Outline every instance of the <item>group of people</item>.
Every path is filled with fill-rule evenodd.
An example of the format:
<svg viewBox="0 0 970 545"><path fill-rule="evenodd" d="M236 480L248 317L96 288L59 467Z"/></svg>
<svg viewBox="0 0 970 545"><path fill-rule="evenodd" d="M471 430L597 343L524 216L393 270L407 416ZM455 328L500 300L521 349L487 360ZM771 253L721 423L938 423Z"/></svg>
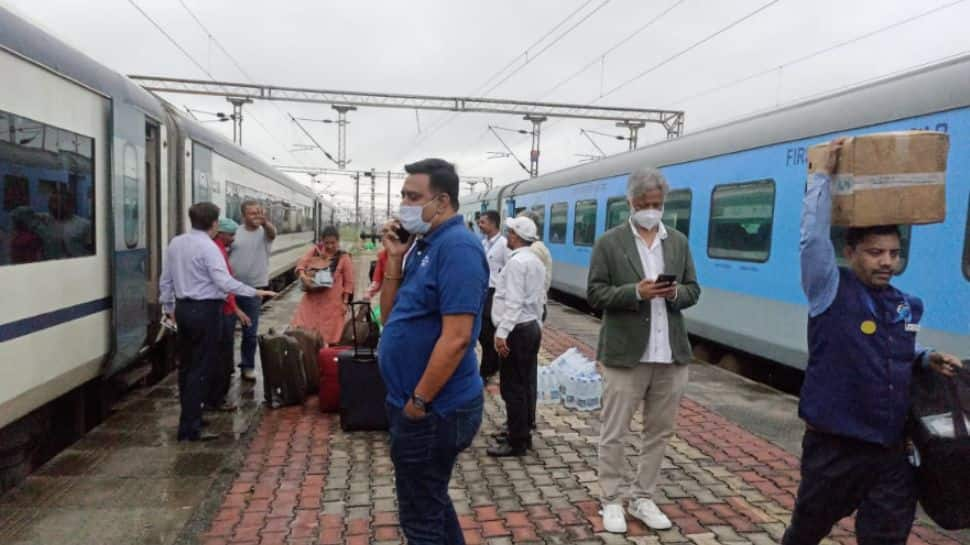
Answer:
<svg viewBox="0 0 970 545"><path fill-rule="evenodd" d="M481 427L485 384L498 372L508 426L488 452L492 456L523 456L530 448L535 419L537 357L551 276L551 258L528 211L505 221L502 236L499 213L485 211L477 222L486 239L480 241L458 213L459 178L453 165L439 158L407 164L398 217L384 225L382 253L366 297L379 296L384 326L377 357L387 391L386 405L401 527L411 544L463 544L465 538L447 489L458 454L469 447ZM831 201L828 177L838 164L838 144L806 193L802 216L802 283L809 301L809 359L798 413L806 421L800 485L791 524L782 541L785 545L818 544L838 520L858 509L856 529L860 544L904 544L912 526L916 502L914 468L907 459L904 429L912 375L930 369L950 377L961 364L955 357L922 347L914 340L924 308L920 300L893 287L890 282L899 262L900 242L897 226L849 228L845 253L849 267L838 268L829 234ZM603 314L596 355L604 379L598 467L604 529L625 533L627 513L659 531L672 523L654 501L666 446L673 433L678 407L688 381L688 364L693 358L682 311L697 303L701 294L687 237L661 221L669 185L659 169L645 168L630 175L627 187L630 220L605 232L595 243L588 268L587 302ZM256 322L238 301L270 294L233 279L211 236L235 226L218 220L218 209L208 202L190 208L193 231L172 241L162 281L162 304L178 323L183 405L179 439L200 439L199 397L191 391L224 334L210 327L219 313ZM294 321L325 330L326 341L339 329L320 315L344 319L344 306L353 292L350 258L340 252L336 230L325 230L319 244L307 252L296 267L305 286L315 281L317 271L330 270L334 288L323 295L308 291ZM635 471L631 473L624 446L632 439L631 423L638 408L644 416ZM229 264L239 273L235 255L239 234L222 233L216 241L233 248ZM481 367L475 353L476 339L482 346ZM230 292L236 295L236 310L225 298Z"/></svg>
<svg viewBox="0 0 970 545"><path fill-rule="evenodd" d="M204 430L203 410L233 411L237 407L226 398L234 368L234 338L237 321L242 325L241 361L239 365L242 379L255 381L255 355L260 309L263 297L272 297L276 293L269 290L269 258L276 231L257 202L247 201L241 204L242 228L230 218L220 218L220 208L211 202L196 203L189 208L190 231L172 239L167 250L160 279L160 302L168 324L177 327L177 348L179 359L179 392L181 409L177 438L181 441L204 441L218 438L217 434Z"/></svg>

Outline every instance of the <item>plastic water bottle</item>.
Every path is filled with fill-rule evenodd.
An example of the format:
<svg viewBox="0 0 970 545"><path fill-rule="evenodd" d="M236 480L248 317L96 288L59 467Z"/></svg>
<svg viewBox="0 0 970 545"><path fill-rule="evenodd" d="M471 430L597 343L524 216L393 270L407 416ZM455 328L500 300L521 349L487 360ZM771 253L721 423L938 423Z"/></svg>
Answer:
<svg viewBox="0 0 970 545"><path fill-rule="evenodd" d="M562 398L560 390L560 383L554 369L550 369L548 376L547 388L548 387L550 403L559 404Z"/></svg>
<svg viewBox="0 0 970 545"><path fill-rule="evenodd" d="M583 373L580 377L579 409L583 411L589 411L592 403L591 394L591 388L592 384L589 376Z"/></svg>
<svg viewBox="0 0 970 545"><path fill-rule="evenodd" d="M597 410L601 408L602 404L602 391L603 387L602 378L598 373L592 376L592 405L589 410Z"/></svg>
<svg viewBox="0 0 970 545"><path fill-rule="evenodd" d="M568 375L564 384L564 404L566 408L573 409L577 409L576 400L576 375Z"/></svg>

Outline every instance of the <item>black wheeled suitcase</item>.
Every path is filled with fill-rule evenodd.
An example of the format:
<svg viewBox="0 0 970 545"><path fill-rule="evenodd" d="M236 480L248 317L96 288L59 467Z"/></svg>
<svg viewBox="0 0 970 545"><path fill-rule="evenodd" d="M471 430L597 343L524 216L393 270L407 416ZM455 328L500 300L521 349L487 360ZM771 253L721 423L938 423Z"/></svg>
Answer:
<svg viewBox="0 0 970 545"><path fill-rule="evenodd" d="M267 334L259 336L260 359L263 372L264 400L272 408L288 405L302 404L307 394L307 381L300 342L292 336L276 334L274 330L270 329Z"/></svg>
<svg viewBox="0 0 970 545"><path fill-rule="evenodd" d="M375 349L361 347L355 339L354 347L339 354L338 372L340 387L340 427L345 431L388 430L388 424L385 409L386 389L379 369L377 353ZM369 304L364 302L354 302L352 306L366 306L369 314Z"/></svg>
<svg viewBox="0 0 970 545"><path fill-rule="evenodd" d="M950 379L930 370L924 370L915 374L913 379L912 400L911 436L919 459L917 478L920 503L928 515L942 528L952 530L970 528L970 432L970 360L965 360L961 369Z"/></svg>

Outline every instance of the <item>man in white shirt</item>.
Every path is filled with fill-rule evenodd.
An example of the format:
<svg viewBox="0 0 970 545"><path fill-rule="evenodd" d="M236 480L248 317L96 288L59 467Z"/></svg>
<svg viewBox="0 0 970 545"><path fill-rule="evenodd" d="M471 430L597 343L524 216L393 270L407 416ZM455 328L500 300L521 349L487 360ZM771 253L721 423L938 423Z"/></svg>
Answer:
<svg viewBox="0 0 970 545"><path fill-rule="evenodd" d="M544 292L547 301L551 286L552 272L552 257L549 250L542 241L543 235L541 227L537 233L537 239L527 248L537 256L545 268L545 273ZM532 398L530 402L531 408L529 421L531 429L536 429L536 406L537 382L534 382L531 389ZM531 220L538 226L542 223L538 213L528 210L524 210L517 215L520 217L525 217ZM541 322L546 322L547 307L544 303L541 316ZM537 380L537 374L534 378Z"/></svg>
<svg viewBox="0 0 970 545"><path fill-rule="evenodd" d="M523 456L531 445L530 415L536 401L534 392L537 370L537 358L541 340L541 318L545 297L545 268L537 256L527 248L537 239L535 222L527 218L517 217L506 220L509 257L497 281L492 310L492 320L495 325L494 347L500 358L501 394L506 406L508 432L506 441L488 449L487 453L494 457Z"/></svg>
<svg viewBox="0 0 970 545"><path fill-rule="evenodd" d="M480 375L485 383L499 371L499 359L494 347L495 326L492 322L492 307L497 278L507 261L509 252L506 239L500 232L500 216L497 211L489 210L481 214L478 220L478 225L485 238L482 243L485 251L489 268L489 281L487 297L483 310L482 323L479 339L482 350L480 369Z"/></svg>
<svg viewBox="0 0 970 545"><path fill-rule="evenodd" d="M600 436L598 473L602 494L604 528L609 532L622 533L627 529L622 501L627 500L629 513L653 529L670 529L671 522L651 499L659 476L667 441L673 434L678 405L688 380L687 364L693 359L682 311L697 302L700 292L687 238L681 233L662 224L664 201L669 189L664 177L658 169L646 168L631 174L626 191L632 215L629 220L604 233L596 242L589 264L587 295L590 306L603 312L597 355L602 368L604 386ZM629 474L625 450L630 438L630 424L638 408L643 410L643 429L640 439L640 455L634 479Z"/></svg>

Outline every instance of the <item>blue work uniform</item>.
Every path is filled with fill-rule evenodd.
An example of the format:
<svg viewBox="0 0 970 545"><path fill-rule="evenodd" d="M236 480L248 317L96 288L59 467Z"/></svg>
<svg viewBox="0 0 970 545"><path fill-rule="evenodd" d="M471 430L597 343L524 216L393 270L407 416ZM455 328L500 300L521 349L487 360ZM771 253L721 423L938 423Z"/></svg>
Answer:
<svg viewBox="0 0 970 545"><path fill-rule="evenodd" d="M808 426L803 442L801 479L792 522L782 541L784 545L818 544L837 521L857 510L856 529L859 544L905 544L913 522L916 502L914 469L907 461L903 433L909 407L909 388L913 372L925 364L928 352L917 344L916 335L923 312L922 301L891 286L880 289L868 287L850 270L837 266L831 237L831 193L829 176L815 173L806 194L802 211L800 248L802 284L809 301L808 343L809 356L799 403L799 414Z"/></svg>

